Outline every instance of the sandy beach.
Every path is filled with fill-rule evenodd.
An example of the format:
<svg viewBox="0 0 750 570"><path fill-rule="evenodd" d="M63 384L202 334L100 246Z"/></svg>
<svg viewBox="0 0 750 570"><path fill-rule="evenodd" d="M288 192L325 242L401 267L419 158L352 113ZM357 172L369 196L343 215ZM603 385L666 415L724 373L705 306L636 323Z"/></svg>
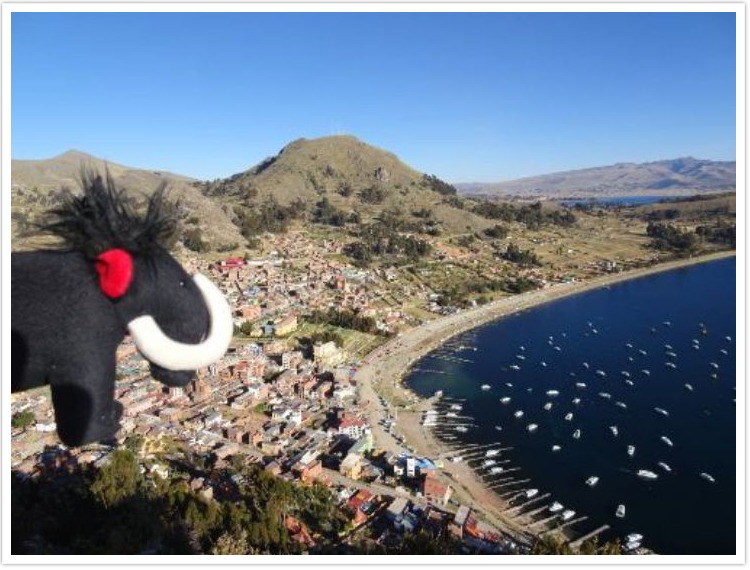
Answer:
<svg viewBox="0 0 750 570"><path fill-rule="evenodd" d="M431 406L431 400L421 400L400 383L412 363L453 336L487 322L559 299L628 280L692 265L735 256L736 252L732 251L663 263L647 268L610 274L585 281L560 284L503 299L431 321L409 331L381 346L364 358L355 376L360 398L369 417L376 447L396 453L403 451L403 446L377 422L387 414L386 408L379 401L378 394L386 394L408 405L389 410L397 416L397 432L404 437L405 445L417 455L440 461L448 450L420 424L421 412ZM464 463L443 461L439 476L454 488L454 497L462 503L472 506L489 522L502 530L518 537L537 535L548 529L540 525L527 526L530 521L514 516L504 498L486 487L470 467Z"/></svg>

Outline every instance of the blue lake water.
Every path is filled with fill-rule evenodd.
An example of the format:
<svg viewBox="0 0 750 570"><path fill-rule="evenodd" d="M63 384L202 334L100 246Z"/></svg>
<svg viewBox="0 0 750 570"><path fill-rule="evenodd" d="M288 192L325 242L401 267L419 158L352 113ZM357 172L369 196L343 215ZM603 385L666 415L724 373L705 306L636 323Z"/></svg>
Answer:
<svg viewBox="0 0 750 570"><path fill-rule="evenodd" d="M638 206L652 204L668 199L673 200L679 199L679 196L672 196L659 195L655 196L617 196L597 198L587 198L564 200L563 203L567 206L573 206L578 204L585 205L614 206Z"/></svg>
<svg viewBox="0 0 750 570"><path fill-rule="evenodd" d="M601 536L609 540L635 531L645 536L643 544L662 554L735 554L736 416L735 391L736 263L732 258L650 276L571 297L491 323L458 336L416 363L406 385L424 397L442 389L446 398L464 399L461 415L470 416L476 425L464 433L453 433L462 444L488 444L498 442L514 448L501 456L520 471L513 474L545 493L586 519L571 528L582 534L607 523L612 528ZM646 480L636 475L641 468L658 474L657 480ZM614 516L619 503L627 507L624 519ZM595 487L585 484L589 476L600 477ZM539 425L534 433L527 430L530 422ZM635 446L635 454L628 456L627 445ZM525 413L520 419L513 415L519 409ZM580 439L572 438L573 431L580 430ZM448 419L438 430L444 435ZM714 483L699 475L710 474ZM609 426L617 426L616 437ZM499 400L510 396L507 405Z"/></svg>

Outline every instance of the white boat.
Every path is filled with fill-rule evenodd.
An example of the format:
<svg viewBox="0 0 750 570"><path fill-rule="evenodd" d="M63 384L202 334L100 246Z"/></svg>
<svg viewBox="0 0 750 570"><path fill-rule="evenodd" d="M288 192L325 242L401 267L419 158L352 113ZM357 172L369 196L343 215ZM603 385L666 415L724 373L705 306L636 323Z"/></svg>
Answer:
<svg viewBox="0 0 750 570"><path fill-rule="evenodd" d="M641 541L644 537L640 534L636 533L631 533L626 536L626 542L637 542Z"/></svg>
<svg viewBox="0 0 750 570"><path fill-rule="evenodd" d="M514 412L514 416L517 418L521 418L524 414L525 413L521 410L516 410L518 411Z"/></svg>
<svg viewBox="0 0 750 570"><path fill-rule="evenodd" d="M509 397L504 397L500 399L500 401L501 403L506 404L510 402L511 400L511 398Z"/></svg>
<svg viewBox="0 0 750 570"><path fill-rule="evenodd" d="M443 391L441 390L439 390L435 392L434 395L436 398L441 398L443 395Z"/></svg>
<svg viewBox="0 0 750 570"><path fill-rule="evenodd" d="M627 405L623 402L619 401L617 401L616 400L615 405L623 409L627 409Z"/></svg>
<svg viewBox="0 0 750 570"><path fill-rule="evenodd" d="M619 518L623 518L625 517L626 509L624 504L619 504L616 510L616 517Z"/></svg>
<svg viewBox="0 0 750 570"><path fill-rule="evenodd" d="M661 436L660 439L666 444L671 447L673 446L673 442L667 437L665 436Z"/></svg>
<svg viewBox="0 0 750 570"><path fill-rule="evenodd" d="M447 417L455 418L459 416L458 415L456 412L447 412L446 414L446 418Z"/></svg>
<svg viewBox="0 0 750 570"><path fill-rule="evenodd" d="M543 408L548 411L552 408L552 403L550 402L548 402L544 404Z"/></svg>
<svg viewBox="0 0 750 570"><path fill-rule="evenodd" d="M542 367L547 367L547 363L545 361L541 361L540 363Z"/></svg>
<svg viewBox="0 0 750 570"><path fill-rule="evenodd" d="M488 468L489 467L496 465L496 460L491 459L487 459L482 462L482 467Z"/></svg>
<svg viewBox="0 0 750 570"><path fill-rule="evenodd" d="M671 472L672 470L670 466L664 462L658 462L657 465L661 467L663 469L668 472Z"/></svg>
<svg viewBox="0 0 750 570"><path fill-rule="evenodd" d="M672 345L668 344L664 344L665 349L669 350L673 350L673 349Z"/></svg>
<svg viewBox="0 0 750 570"><path fill-rule="evenodd" d="M502 431L502 427L498 425L499 426L495 426L495 429L498 431Z"/></svg>
<svg viewBox="0 0 750 570"><path fill-rule="evenodd" d="M510 369L518 371L519 369L520 371L520 366L514 364L509 366Z"/></svg>
<svg viewBox="0 0 750 570"><path fill-rule="evenodd" d="M652 471L643 469L639 469L637 473L638 476L645 479L652 480L657 479L658 475Z"/></svg>
<svg viewBox="0 0 750 570"><path fill-rule="evenodd" d="M493 466L495 467L491 467L490 472L492 474L499 474L503 472L504 470L504 468L500 466Z"/></svg>
<svg viewBox="0 0 750 570"><path fill-rule="evenodd" d="M581 435L581 430L579 429L577 429L573 432L572 437L575 439L580 439Z"/></svg>
<svg viewBox="0 0 750 570"><path fill-rule="evenodd" d="M644 349L639 349L638 352L643 355L647 355L647 351L643 350Z"/></svg>
<svg viewBox="0 0 750 570"><path fill-rule="evenodd" d="M732 341L732 337L730 336L725 336L725 340L728 342L731 342Z"/></svg>
<svg viewBox="0 0 750 570"><path fill-rule="evenodd" d="M482 390L485 391L490 390L491 388L491 386L486 384L483 384L481 387Z"/></svg>
<svg viewBox="0 0 750 570"><path fill-rule="evenodd" d="M525 356L518 354L520 355L516 355L516 358L520 360L525 360Z"/></svg>
<svg viewBox="0 0 750 570"><path fill-rule="evenodd" d="M670 362L666 362L665 365L666 366L673 369L676 369L677 367L674 363Z"/></svg>
<svg viewBox="0 0 750 570"><path fill-rule="evenodd" d="M537 430L538 426L538 424L532 423L527 426L527 430L530 432L533 432Z"/></svg>
<svg viewBox="0 0 750 570"><path fill-rule="evenodd" d="M460 425L455 427L455 430L461 433L464 433L468 431L468 429L466 426L462 426Z"/></svg>
<svg viewBox="0 0 750 570"><path fill-rule="evenodd" d="M564 417L565 420L568 421L572 421L573 417L573 414L569 412Z"/></svg>
<svg viewBox="0 0 750 570"><path fill-rule="evenodd" d="M646 369L642 369L641 372L645 375L649 376L650 374L650 370Z"/></svg>
<svg viewBox="0 0 750 570"><path fill-rule="evenodd" d="M562 520L566 521L569 520L575 516L576 512L572 510L568 509L564 511L563 511L560 516L561 516Z"/></svg>
<svg viewBox="0 0 750 570"><path fill-rule="evenodd" d="M623 549L627 552L631 552L639 548L641 545L640 541L628 541L623 547Z"/></svg>
<svg viewBox="0 0 750 570"><path fill-rule="evenodd" d="M615 437L617 437L619 432L617 426L610 426L610 429L612 433Z"/></svg>
<svg viewBox="0 0 750 570"><path fill-rule="evenodd" d="M710 365L712 367L715 369L718 369L719 367L719 365L717 363L713 362L711 362Z"/></svg>
<svg viewBox="0 0 750 570"><path fill-rule="evenodd" d="M549 507L549 511L554 513L560 511L564 508L563 505L556 501Z"/></svg>
<svg viewBox="0 0 750 570"><path fill-rule="evenodd" d="M606 377L606 373L602 370L598 369L594 372L598 375L602 377Z"/></svg>
<svg viewBox="0 0 750 570"><path fill-rule="evenodd" d="M635 452L635 446L631 445L628 445L627 448L627 452L630 457L633 457Z"/></svg>
<svg viewBox="0 0 750 570"><path fill-rule="evenodd" d="M630 377L630 373L628 371L623 370L621 373L624 377L628 378Z"/></svg>
<svg viewBox="0 0 750 570"><path fill-rule="evenodd" d="M462 461L463 459L463 457L461 456L456 456L451 459L451 461L454 463L458 463Z"/></svg>
<svg viewBox="0 0 750 570"><path fill-rule="evenodd" d="M588 362L583 362L583 366L587 369L590 367Z"/></svg>
<svg viewBox="0 0 750 570"><path fill-rule="evenodd" d="M600 392L598 395L603 398L607 399L611 399L611 394L604 392Z"/></svg>
<svg viewBox="0 0 750 570"><path fill-rule="evenodd" d="M721 353L726 356L727 354L728 356L728 351L725 349L721 349L720 352Z"/></svg>
<svg viewBox="0 0 750 570"><path fill-rule="evenodd" d="M701 471L700 476L703 478L708 481L712 483L715 483L715 479L709 474Z"/></svg>
<svg viewBox="0 0 750 570"><path fill-rule="evenodd" d="M553 397L559 395L559 391L557 390L549 390L545 393L549 396Z"/></svg>
<svg viewBox="0 0 750 570"><path fill-rule="evenodd" d="M557 445L552 445L552 451L555 452L560 450L561 448L561 446Z"/></svg>
<svg viewBox="0 0 750 570"><path fill-rule="evenodd" d="M629 343L629 342L624 345L629 348L633 348L633 347L632 343Z"/></svg>
<svg viewBox="0 0 750 570"><path fill-rule="evenodd" d="M525 491L525 496L528 498L532 498L538 494L539 490L534 488L533 488Z"/></svg>
<svg viewBox="0 0 750 570"><path fill-rule="evenodd" d="M671 351L669 351L665 352L666 355L672 358L677 358L677 354L675 352Z"/></svg>
<svg viewBox="0 0 750 570"><path fill-rule="evenodd" d="M596 476L592 476L586 479L586 484L592 487L596 485L600 479Z"/></svg>
<svg viewBox="0 0 750 570"><path fill-rule="evenodd" d="M579 398L573 398L572 401L573 404L578 405L580 403L581 399Z"/></svg>
<svg viewBox="0 0 750 570"><path fill-rule="evenodd" d="M501 452L500 451L499 449L490 449L485 452L485 457L492 457L497 455Z"/></svg>
<svg viewBox="0 0 750 570"><path fill-rule="evenodd" d="M631 380L627 379L626 378L625 383L630 386L634 386L634 384Z"/></svg>
<svg viewBox="0 0 750 570"><path fill-rule="evenodd" d="M451 410L460 411L462 410L462 405L460 404L451 404L450 407Z"/></svg>
<svg viewBox="0 0 750 570"><path fill-rule="evenodd" d="M508 387L513 387L513 384L509 382L506 382L505 386L506 385Z"/></svg>
<svg viewBox="0 0 750 570"><path fill-rule="evenodd" d="M577 387L582 389L586 388L586 384L582 382L578 382L574 385Z"/></svg>
<svg viewBox="0 0 750 570"><path fill-rule="evenodd" d="M553 349L557 351L561 351L561 348L560 347L556 345L557 346L553 346Z"/></svg>

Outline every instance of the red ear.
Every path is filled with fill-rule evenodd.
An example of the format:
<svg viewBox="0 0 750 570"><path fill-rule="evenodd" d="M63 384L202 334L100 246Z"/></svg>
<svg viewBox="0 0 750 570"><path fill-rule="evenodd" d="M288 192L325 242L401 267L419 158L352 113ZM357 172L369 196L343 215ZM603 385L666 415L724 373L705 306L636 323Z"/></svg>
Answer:
<svg viewBox="0 0 750 570"><path fill-rule="evenodd" d="M99 277L100 286L105 295L113 299L123 296L127 291L132 280L133 274L133 264L131 255L127 251L120 249L112 249L104 252L98 256L95 262L95 267Z"/></svg>

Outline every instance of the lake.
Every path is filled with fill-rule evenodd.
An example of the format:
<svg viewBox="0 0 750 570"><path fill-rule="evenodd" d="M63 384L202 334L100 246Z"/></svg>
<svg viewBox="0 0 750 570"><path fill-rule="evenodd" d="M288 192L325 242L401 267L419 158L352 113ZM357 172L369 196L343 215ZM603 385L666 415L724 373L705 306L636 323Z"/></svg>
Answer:
<svg viewBox="0 0 750 570"><path fill-rule="evenodd" d="M735 554L736 414L735 394L736 264L733 258L666 272L574 296L493 322L458 336L415 364L405 383L423 397L442 389L445 398L464 399L461 415L471 417L474 425L465 433L456 432L449 419L440 419L438 432L460 438L451 443L513 446L501 458L520 470L513 474L541 491L586 519L573 527L580 535L607 523L612 528L600 537L608 540L636 531L644 536L643 544L661 554ZM649 480L636 475L639 470L652 471L658 478ZM619 503L627 507L624 519L614 516ZM593 487L585 482L591 475L600 478Z"/></svg>

